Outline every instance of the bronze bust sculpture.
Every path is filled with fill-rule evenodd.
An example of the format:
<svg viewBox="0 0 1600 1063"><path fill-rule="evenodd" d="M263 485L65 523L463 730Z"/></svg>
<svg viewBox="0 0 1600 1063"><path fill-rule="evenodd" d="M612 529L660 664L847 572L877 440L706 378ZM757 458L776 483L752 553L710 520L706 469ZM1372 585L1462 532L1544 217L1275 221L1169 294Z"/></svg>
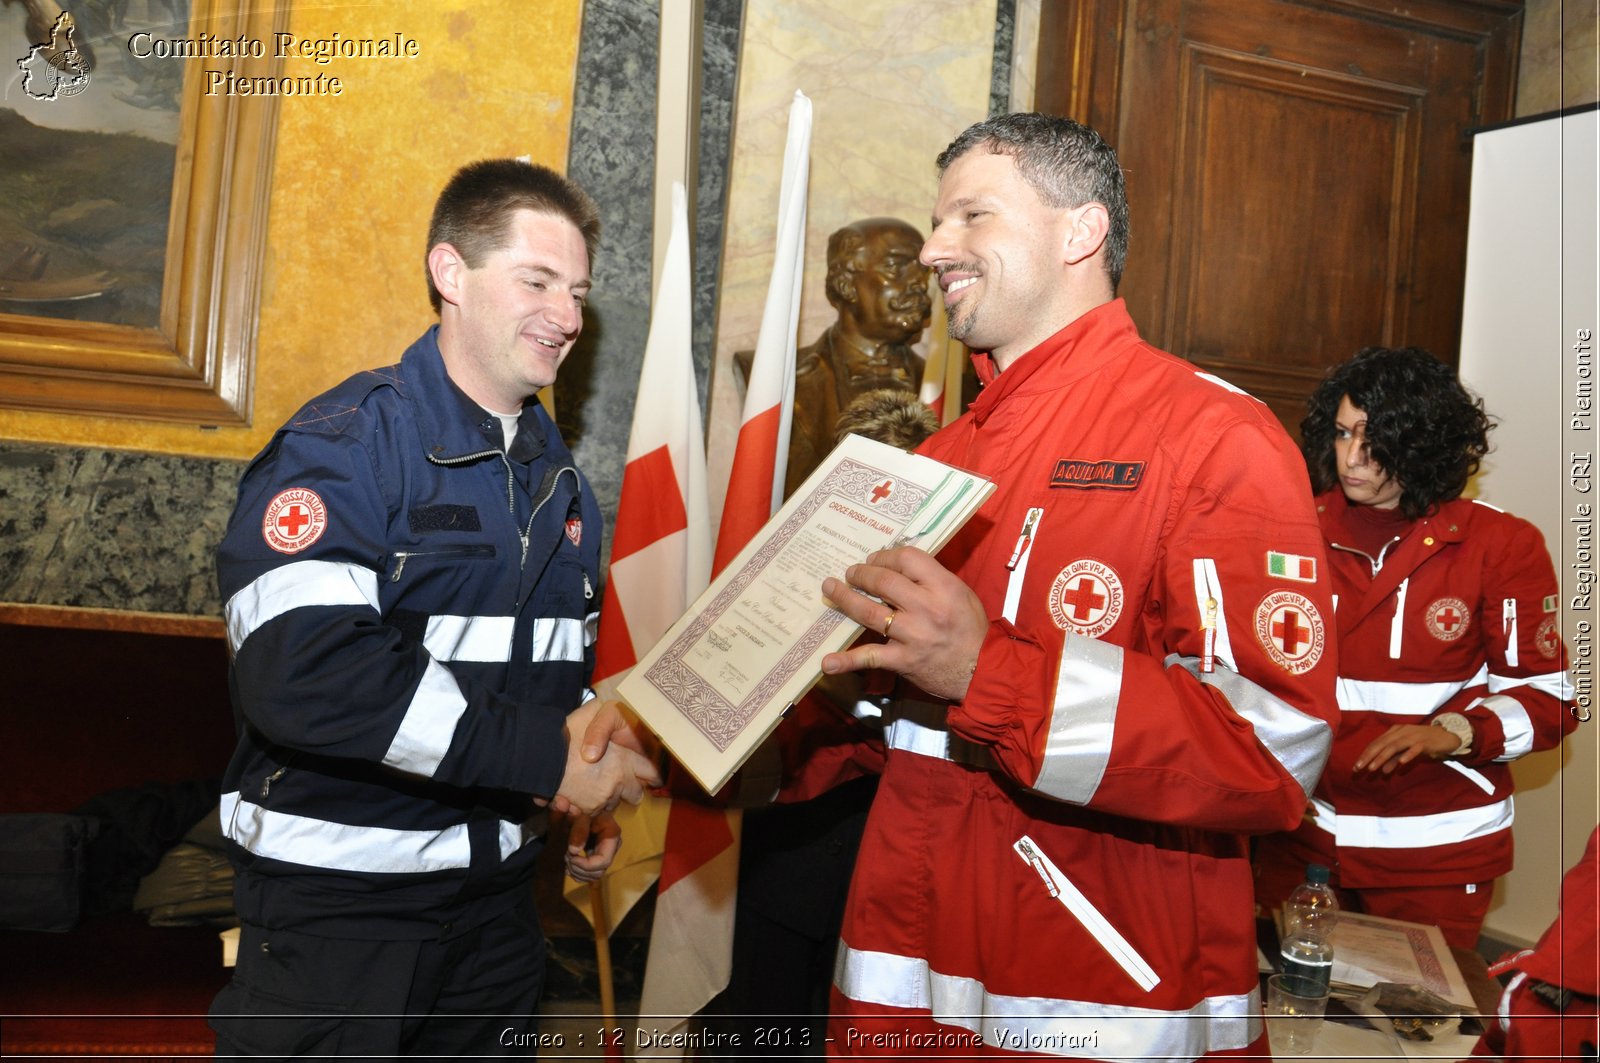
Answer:
<svg viewBox="0 0 1600 1063"><path fill-rule="evenodd" d="M914 392L920 387L923 359L911 349L930 321L929 271L917 260L924 239L914 227L899 219L879 217L851 222L830 235L827 247L826 296L839 316L813 343L797 350L794 413L784 493L792 493L835 444L838 419L856 398L868 392L889 388ZM738 352L736 358L747 377L751 352Z"/></svg>

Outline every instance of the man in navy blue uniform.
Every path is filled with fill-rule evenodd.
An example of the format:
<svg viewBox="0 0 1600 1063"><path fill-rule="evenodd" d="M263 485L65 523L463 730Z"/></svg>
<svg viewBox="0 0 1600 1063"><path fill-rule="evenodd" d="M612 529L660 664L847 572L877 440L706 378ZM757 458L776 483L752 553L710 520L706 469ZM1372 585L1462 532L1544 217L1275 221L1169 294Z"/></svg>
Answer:
<svg viewBox="0 0 1600 1063"><path fill-rule="evenodd" d="M360 373L303 406L248 467L217 562L233 663L230 681L240 741L223 783L222 823L236 868L235 898L243 926L236 972L211 1009L220 1055L481 1055L528 1050L546 961L530 885L550 805L569 814L568 868L594 878L613 858L618 838L610 811L659 780L617 707L593 700L588 685L598 601L600 515L594 496L534 393L551 383L581 330L599 214L581 188L547 168L511 160L487 160L459 170L438 198L425 257L430 298L441 319L391 367Z"/></svg>

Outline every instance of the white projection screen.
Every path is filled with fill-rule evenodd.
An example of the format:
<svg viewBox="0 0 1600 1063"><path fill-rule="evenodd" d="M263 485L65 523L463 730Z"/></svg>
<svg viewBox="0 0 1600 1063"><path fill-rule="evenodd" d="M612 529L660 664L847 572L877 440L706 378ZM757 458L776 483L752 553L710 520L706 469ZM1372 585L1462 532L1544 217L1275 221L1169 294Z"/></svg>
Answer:
<svg viewBox="0 0 1600 1063"><path fill-rule="evenodd" d="M1595 528L1600 519L1600 470L1591 466L1600 449L1600 407L1596 406L1594 346L1597 323L1597 199L1597 111L1593 107L1479 132L1475 137L1460 372L1500 424L1491 437L1493 448L1475 485L1477 497L1535 522L1543 532L1562 582L1561 621L1580 701L1593 709L1600 598L1596 591ZM1597 722L1581 723L1562 750L1529 755L1514 766L1517 785L1515 826L1516 868L1499 885L1484 931L1493 938L1530 945L1554 918L1560 877L1580 856L1597 820Z"/></svg>

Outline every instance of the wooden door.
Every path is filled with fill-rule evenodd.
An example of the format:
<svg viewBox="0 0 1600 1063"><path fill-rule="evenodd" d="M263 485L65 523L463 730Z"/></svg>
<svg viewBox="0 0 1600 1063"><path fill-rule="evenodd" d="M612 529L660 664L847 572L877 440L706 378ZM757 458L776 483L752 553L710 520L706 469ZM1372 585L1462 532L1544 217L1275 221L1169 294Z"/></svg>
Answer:
<svg viewBox="0 0 1600 1063"><path fill-rule="evenodd" d="M1356 0L1046 0L1041 19L1039 108L1088 121L1116 145L1127 176L1133 230L1121 292L1145 337L1261 397L1293 431L1303 414L1305 397L1325 370L1368 344L1424 346L1454 363L1459 337L1470 180L1470 128L1505 120L1511 114L1522 7L1520 0L1422 0L1402 5Z"/></svg>

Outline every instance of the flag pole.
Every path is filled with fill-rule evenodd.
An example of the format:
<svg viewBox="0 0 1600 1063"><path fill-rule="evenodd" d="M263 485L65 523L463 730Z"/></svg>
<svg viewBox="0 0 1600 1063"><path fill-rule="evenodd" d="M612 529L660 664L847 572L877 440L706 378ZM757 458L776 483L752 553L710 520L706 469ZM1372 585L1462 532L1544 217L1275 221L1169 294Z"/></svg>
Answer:
<svg viewBox="0 0 1600 1063"><path fill-rule="evenodd" d="M614 978L609 938L611 930L605 892L598 884L590 892L590 903L596 954L602 1028L609 1030L616 1026L616 1007Z"/></svg>

